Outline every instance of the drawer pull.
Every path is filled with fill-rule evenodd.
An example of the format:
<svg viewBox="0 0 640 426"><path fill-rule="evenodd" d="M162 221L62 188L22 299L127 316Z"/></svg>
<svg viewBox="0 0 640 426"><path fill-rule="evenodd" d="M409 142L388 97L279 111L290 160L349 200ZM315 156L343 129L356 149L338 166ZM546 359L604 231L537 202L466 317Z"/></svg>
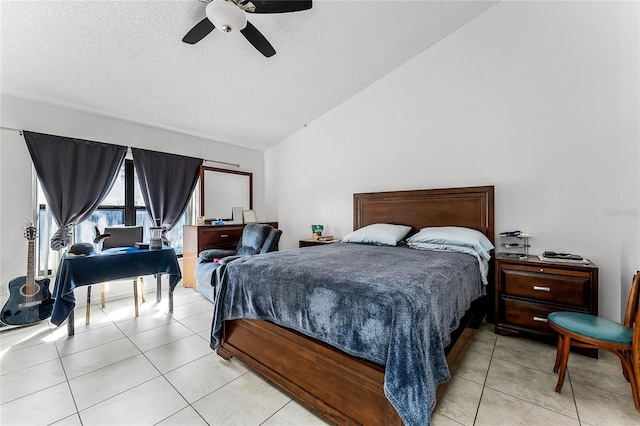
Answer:
<svg viewBox="0 0 640 426"><path fill-rule="evenodd" d="M229 236L226 234L221 234L220 237L222 238L226 238Z"/></svg>
<svg viewBox="0 0 640 426"><path fill-rule="evenodd" d="M550 287L546 287L538 286L534 285L533 288L536 291L544 291L549 292L551 291Z"/></svg>
<svg viewBox="0 0 640 426"><path fill-rule="evenodd" d="M535 321L547 323L548 321L548 319L540 317L534 316L533 319Z"/></svg>

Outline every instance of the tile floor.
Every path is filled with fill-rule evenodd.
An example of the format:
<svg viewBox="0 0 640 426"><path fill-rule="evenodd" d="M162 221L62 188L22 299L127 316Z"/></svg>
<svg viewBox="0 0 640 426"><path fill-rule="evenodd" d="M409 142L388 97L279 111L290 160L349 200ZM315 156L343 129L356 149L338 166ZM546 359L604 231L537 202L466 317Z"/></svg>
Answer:
<svg viewBox="0 0 640 426"><path fill-rule="evenodd" d="M32 326L0 330L0 424L5 426L24 425L324 425L323 421L268 384L236 360L224 361L209 348L208 339L213 305L191 289L176 288L174 314L167 315L166 296L162 303L147 302L141 306L141 316L134 320L132 298L108 302L105 309L93 306L90 326L84 325L84 308L76 310L76 336L67 339L66 326L56 327L44 322ZM555 355L555 347L522 339L494 335L491 326L485 325L479 332L432 417L433 425L603 425L640 424L640 416L635 410L628 384L615 357L603 355L598 361L578 355L570 356L569 373L561 395L554 392L556 377L551 371ZM147 300L156 300L151 293Z"/></svg>

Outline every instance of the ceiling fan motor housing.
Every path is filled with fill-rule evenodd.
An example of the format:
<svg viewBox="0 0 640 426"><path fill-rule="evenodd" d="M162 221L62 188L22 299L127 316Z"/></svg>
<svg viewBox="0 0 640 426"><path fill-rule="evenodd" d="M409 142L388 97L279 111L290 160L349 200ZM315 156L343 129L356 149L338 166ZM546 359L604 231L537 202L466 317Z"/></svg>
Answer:
<svg viewBox="0 0 640 426"><path fill-rule="evenodd" d="M232 2L224 0L215 0L206 5L206 15L213 25L224 33L234 33L239 32L245 28L247 24L247 19L244 11Z"/></svg>

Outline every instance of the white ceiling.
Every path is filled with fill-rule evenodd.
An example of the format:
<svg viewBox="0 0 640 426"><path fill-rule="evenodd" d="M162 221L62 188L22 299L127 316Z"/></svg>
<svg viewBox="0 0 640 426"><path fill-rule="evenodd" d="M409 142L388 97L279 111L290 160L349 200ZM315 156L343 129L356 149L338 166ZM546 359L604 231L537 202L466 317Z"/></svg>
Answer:
<svg viewBox="0 0 640 426"><path fill-rule="evenodd" d="M205 3L197 0L165 1L96 1L1 1L0 5L1 33L0 91L7 94L173 130L214 140L263 150L273 146L490 8L495 2L471 1L314 1L312 10L294 13L249 15L249 19L273 45L278 54L266 59L240 35L227 35L216 30L194 46L180 42L188 30L205 16Z"/></svg>

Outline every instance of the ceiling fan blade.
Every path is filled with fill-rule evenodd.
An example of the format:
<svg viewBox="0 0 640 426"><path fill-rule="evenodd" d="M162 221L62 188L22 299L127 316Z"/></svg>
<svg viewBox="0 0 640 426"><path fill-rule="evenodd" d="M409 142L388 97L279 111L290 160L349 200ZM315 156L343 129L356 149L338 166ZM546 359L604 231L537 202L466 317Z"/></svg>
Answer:
<svg viewBox="0 0 640 426"><path fill-rule="evenodd" d="M240 31L250 43L259 51L266 57L271 57L276 53L273 47L261 33L248 21L245 28Z"/></svg>
<svg viewBox="0 0 640 426"><path fill-rule="evenodd" d="M182 41L188 44L194 44L200 41L212 31L215 29L214 24L206 17L197 24L183 37Z"/></svg>
<svg viewBox="0 0 640 426"><path fill-rule="evenodd" d="M312 0L250 0L255 6L255 11L252 13L282 13L302 11L310 9L312 6Z"/></svg>

